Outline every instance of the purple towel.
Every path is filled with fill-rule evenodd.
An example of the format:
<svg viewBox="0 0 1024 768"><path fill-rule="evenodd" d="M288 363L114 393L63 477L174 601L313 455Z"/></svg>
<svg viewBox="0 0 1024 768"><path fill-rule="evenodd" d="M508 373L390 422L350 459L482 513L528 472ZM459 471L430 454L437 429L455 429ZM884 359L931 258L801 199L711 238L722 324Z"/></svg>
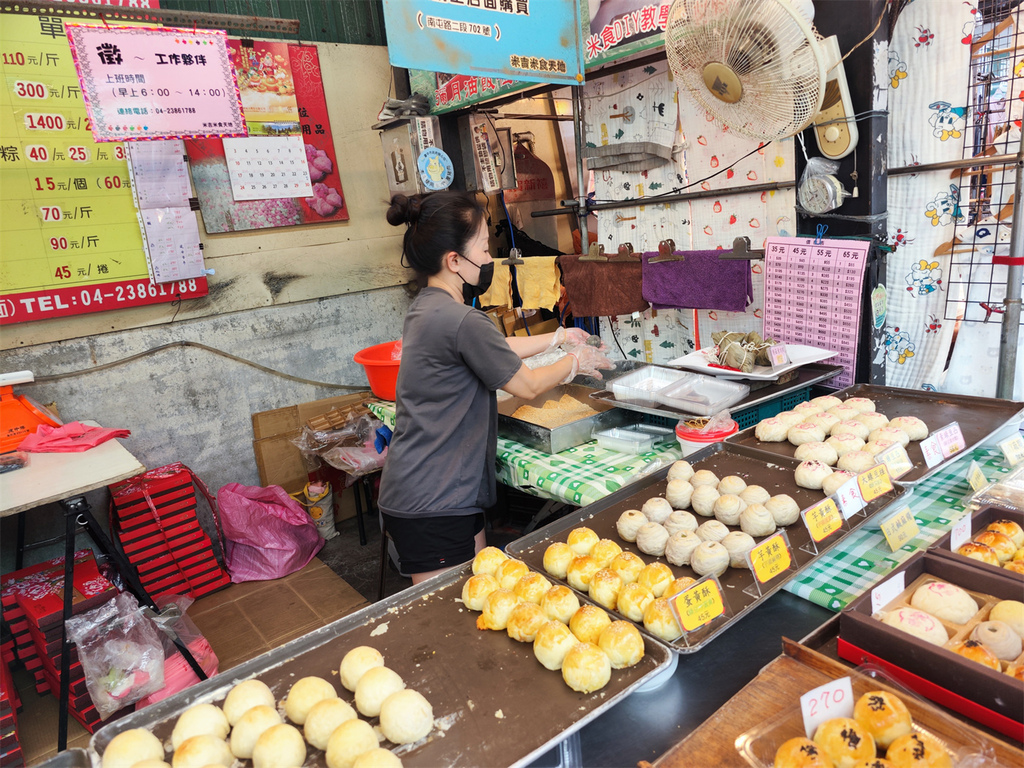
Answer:
<svg viewBox="0 0 1024 768"><path fill-rule="evenodd" d="M753 298L753 291L750 262L746 260L720 260L721 250L675 252L682 260L650 264L650 259L658 256L657 251L642 254L642 296L655 308L685 308L743 312Z"/></svg>

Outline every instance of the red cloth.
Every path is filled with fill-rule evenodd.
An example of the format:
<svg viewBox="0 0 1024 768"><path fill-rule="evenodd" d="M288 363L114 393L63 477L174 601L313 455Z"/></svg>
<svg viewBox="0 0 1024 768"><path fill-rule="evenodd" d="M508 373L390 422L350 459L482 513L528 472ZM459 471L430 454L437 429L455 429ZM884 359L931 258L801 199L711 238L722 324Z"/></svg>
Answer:
<svg viewBox="0 0 1024 768"><path fill-rule="evenodd" d="M121 438L130 436L130 430L86 426L77 421L57 427L40 425L35 433L27 436L18 446L19 450L31 452L83 452L113 438Z"/></svg>

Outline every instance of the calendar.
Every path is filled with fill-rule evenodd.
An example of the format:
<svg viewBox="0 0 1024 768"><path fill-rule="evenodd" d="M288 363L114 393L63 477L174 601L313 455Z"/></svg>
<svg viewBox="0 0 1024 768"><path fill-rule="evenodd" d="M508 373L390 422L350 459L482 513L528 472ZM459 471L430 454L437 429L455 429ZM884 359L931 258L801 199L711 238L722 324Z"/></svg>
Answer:
<svg viewBox="0 0 1024 768"><path fill-rule="evenodd" d="M843 366L843 371L829 382L829 386L844 388L854 383L859 338L864 274L870 242L850 240L816 240L812 238L782 238L768 237L765 248L766 268L765 285L764 336L784 343L808 345L839 352L833 363Z"/></svg>
<svg viewBox="0 0 1024 768"><path fill-rule="evenodd" d="M223 144L231 182L234 201L311 197L313 193L303 136L282 136L233 139L225 137Z"/></svg>

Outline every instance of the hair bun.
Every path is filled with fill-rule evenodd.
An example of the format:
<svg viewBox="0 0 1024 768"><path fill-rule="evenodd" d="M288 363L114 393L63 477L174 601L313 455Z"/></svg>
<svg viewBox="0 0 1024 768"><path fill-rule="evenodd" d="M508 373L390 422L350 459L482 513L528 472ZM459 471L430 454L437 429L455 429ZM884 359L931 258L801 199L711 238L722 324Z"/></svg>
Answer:
<svg viewBox="0 0 1024 768"><path fill-rule="evenodd" d="M396 226L404 223L413 224L419 219L422 206L422 195L408 196L400 194L393 197L386 215L387 220L391 225Z"/></svg>

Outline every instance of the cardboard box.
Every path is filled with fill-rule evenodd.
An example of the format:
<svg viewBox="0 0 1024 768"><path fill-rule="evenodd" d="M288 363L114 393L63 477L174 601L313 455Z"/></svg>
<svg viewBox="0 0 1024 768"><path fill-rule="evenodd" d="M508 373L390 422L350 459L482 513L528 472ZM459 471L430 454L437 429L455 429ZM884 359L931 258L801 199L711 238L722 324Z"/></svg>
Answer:
<svg viewBox="0 0 1024 768"><path fill-rule="evenodd" d="M1010 510L994 506L988 506L977 510L971 517L971 539L986 529L989 524L998 520L1010 520L1024 527L1024 513L1017 510ZM988 572L1016 577L1024 585L1024 575L1013 571L966 557L950 550L951 538L951 533L947 533L932 545L928 550L945 557L950 558L958 562L967 562Z"/></svg>

